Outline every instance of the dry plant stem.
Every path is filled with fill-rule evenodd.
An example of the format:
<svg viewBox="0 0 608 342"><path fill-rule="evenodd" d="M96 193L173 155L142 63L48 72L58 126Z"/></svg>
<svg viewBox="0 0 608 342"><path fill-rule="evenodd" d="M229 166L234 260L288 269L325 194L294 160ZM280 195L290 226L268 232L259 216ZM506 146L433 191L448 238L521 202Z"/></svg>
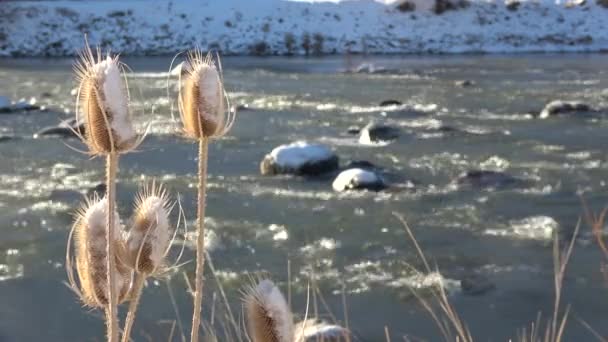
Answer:
<svg viewBox="0 0 608 342"><path fill-rule="evenodd" d="M130 299L129 308L125 323L124 330L122 337L122 342L126 342L130 341L130 337L133 324L135 320L137 310L143 287L145 280L145 275L137 273L135 277L135 281L133 287L133 294Z"/></svg>
<svg viewBox="0 0 608 342"><path fill-rule="evenodd" d="M197 250L196 267L194 308L191 335L191 342L198 342L199 331L201 320L201 312L203 292L203 276L205 257L204 243L205 239L204 221L205 215L206 188L207 180L207 168L208 146L209 141L206 137L199 138L199 154L198 175L199 179L198 188L198 213L197 217L198 223Z"/></svg>
<svg viewBox="0 0 608 342"><path fill-rule="evenodd" d="M114 220L115 204L115 184L118 165L118 154L114 152L110 152L107 156L106 167L106 183L108 203L107 221L108 225L106 233L107 271L108 304L106 308L107 340L110 342L118 342L119 338L119 330L117 314L117 297L114 286L114 277L116 273L114 244L112 242L115 235L114 230L115 224Z"/></svg>

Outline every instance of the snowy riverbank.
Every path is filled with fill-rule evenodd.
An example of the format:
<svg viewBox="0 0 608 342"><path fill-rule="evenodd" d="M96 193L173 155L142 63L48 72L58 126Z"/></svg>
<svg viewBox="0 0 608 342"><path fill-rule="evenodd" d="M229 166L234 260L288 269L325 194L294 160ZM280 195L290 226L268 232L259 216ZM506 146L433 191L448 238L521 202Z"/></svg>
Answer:
<svg viewBox="0 0 608 342"><path fill-rule="evenodd" d="M125 54L172 54L196 45L220 50L225 54L266 54L391 53L535 52L546 51L608 51L608 9L591 0L583 1L523 0L517 5L508 5L502 0L469 0L468 5L437 14L432 9L433 0L410 0L417 5L415 10L401 11L393 1L336 1L332 2L267 0L177 1L128 1L3 1L0 5L0 56L59 56L74 55L82 47L85 32L91 43Z"/></svg>

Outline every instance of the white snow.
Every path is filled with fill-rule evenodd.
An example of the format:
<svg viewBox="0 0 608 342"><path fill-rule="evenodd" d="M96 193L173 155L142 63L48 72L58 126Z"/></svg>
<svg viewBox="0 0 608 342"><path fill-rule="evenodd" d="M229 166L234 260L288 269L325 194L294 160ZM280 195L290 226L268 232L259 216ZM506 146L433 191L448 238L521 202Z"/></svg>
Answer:
<svg viewBox="0 0 608 342"><path fill-rule="evenodd" d="M414 12L400 12L392 0L324 1L247 0L117 1L46 1L4 2L0 9L0 15L7 23L0 27L0 37L7 37L0 46L0 56L73 55L83 47L85 32L91 44L125 54L172 54L195 47L220 50L224 54L304 54L303 41L307 35L310 39L310 52L333 53L357 52L362 53L428 53L563 51L600 51L608 48L608 9L597 4L595 0L588 0L584 5L572 6L561 0L521 0L521 5L514 11L507 9L504 0L471 0L469 7L437 14L430 10L433 0L409 0L418 6ZM293 45L286 44L288 37L293 38Z"/></svg>
<svg viewBox="0 0 608 342"><path fill-rule="evenodd" d="M275 148L271 151L270 155L279 166L286 169L298 169L305 164L331 159L334 155L330 148L324 145L318 144L313 144L303 141L299 141L286 145L282 145Z"/></svg>
<svg viewBox="0 0 608 342"><path fill-rule="evenodd" d="M494 228L486 230L485 235L503 236L521 239L525 239L545 241L549 241L552 239L554 231L559 228L559 223L551 217L547 216L530 216L532 217L527 217L520 220L514 220L510 222L508 227Z"/></svg>
<svg viewBox="0 0 608 342"><path fill-rule="evenodd" d="M359 185L372 185L378 183L380 180L377 175L373 172L365 170L358 168L353 168L341 172L335 179L332 184L333 189L337 191L342 191L350 189Z"/></svg>
<svg viewBox="0 0 608 342"><path fill-rule="evenodd" d="M156 222L156 224L151 226L148 231L143 231L135 229L131 229L129 233L128 245L131 255L136 255L138 254L142 244L148 241L151 247L150 259L155 268L160 266L165 255L170 242L171 235L169 229L169 214L166 205L165 199L153 195L142 200L141 204L137 208L138 213L144 217L150 222Z"/></svg>
<svg viewBox="0 0 608 342"><path fill-rule="evenodd" d="M108 56L106 59L94 65L93 69L97 77L103 81L103 99L105 107L111 114L111 120L110 124L113 130L116 134L119 140L119 144L125 142L130 141L136 137L136 133L133 127L128 111L128 98L120 68L117 61Z"/></svg>
<svg viewBox="0 0 608 342"><path fill-rule="evenodd" d="M200 90L200 100L206 112L202 112L201 115L204 115L206 120L218 123L223 113L223 104L224 102L222 84L217 70L215 66L211 64L202 63L195 66L192 77L196 77L198 81L198 85Z"/></svg>

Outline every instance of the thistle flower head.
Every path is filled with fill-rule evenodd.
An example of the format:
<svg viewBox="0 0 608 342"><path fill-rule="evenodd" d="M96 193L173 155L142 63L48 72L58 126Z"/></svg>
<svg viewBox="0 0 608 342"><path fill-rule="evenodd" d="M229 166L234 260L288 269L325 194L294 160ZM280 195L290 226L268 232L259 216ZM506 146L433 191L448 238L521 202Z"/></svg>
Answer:
<svg viewBox="0 0 608 342"><path fill-rule="evenodd" d="M180 77L179 109L185 135L191 139L218 138L225 135L230 129L234 121L235 113L230 107L229 101L224 88L219 60L215 61L209 53L204 58L200 49L189 52L187 61L183 64Z"/></svg>
<svg viewBox="0 0 608 342"><path fill-rule="evenodd" d="M89 149L91 154L105 154L113 152L127 152L137 145L139 138L133 126L128 107L129 97L125 80L122 74L122 65L119 61L117 56L112 57L108 55L104 58L98 48L96 57L88 46L81 54L79 61L75 64L75 71L79 85L78 90L76 116L77 120L83 120L85 125L85 134L80 136Z"/></svg>
<svg viewBox="0 0 608 342"><path fill-rule="evenodd" d="M153 184L144 188L137 197L132 225L127 240L127 259L130 267L139 273L149 275L155 273L162 265L170 244L171 238L169 223L170 206L167 194L164 187Z"/></svg>
<svg viewBox="0 0 608 342"><path fill-rule="evenodd" d="M108 209L108 203L107 198L100 199L94 198L87 201L79 211L74 224L72 232L74 236L76 269L79 281L78 286L73 276L72 258L70 253L71 235L66 258L66 266L68 270L68 276L71 286L79 295L84 304L93 307L102 307L108 304L107 271L107 262L108 258L106 246ZM124 245L120 228L118 214L114 212L114 235L111 240L114 245L115 255L111 256L115 258L116 272L113 285L118 297L118 303L123 302L127 297L132 281L132 273L123 261Z"/></svg>
<svg viewBox="0 0 608 342"><path fill-rule="evenodd" d="M253 285L246 289L244 299L248 329L251 338L253 342L294 342L294 331L292 314L281 292L272 281L266 279L260 281L257 285Z"/></svg>

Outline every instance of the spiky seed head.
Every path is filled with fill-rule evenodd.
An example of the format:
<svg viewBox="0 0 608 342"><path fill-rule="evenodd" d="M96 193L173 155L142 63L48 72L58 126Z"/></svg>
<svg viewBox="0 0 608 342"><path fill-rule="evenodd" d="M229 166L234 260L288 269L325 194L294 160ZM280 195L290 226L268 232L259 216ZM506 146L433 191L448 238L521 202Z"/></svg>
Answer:
<svg viewBox="0 0 608 342"><path fill-rule="evenodd" d="M127 240L127 259L130 265L136 272L150 275L162 267L165 256L170 244L171 236L169 224L169 220L170 206L168 196L163 186L156 186L154 183L150 186L146 186L138 195L135 206L135 210L131 228Z"/></svg>
<svg viewBox="0 0 608 342"><path fill-rule="evenodd" d="M80 58L76 63L75 68L79 89L77 97L77 105L76 118L85 122L85 135L81 137L88 147L91 154L98 155L113 152L122 153L127 152L135 147L139 138L133 126L128 107L128 94L126 84L122 74L122 65L119 61L117 56L112 57L108 54L104 59L98 48L96 58L88 46L81 54Z"/></svg>
<svg viewBox="0 0 608 342"><path fill-rule="evenodd" d="M204 58L201 50L193 50L188 55L187 61L183 64L180 81L179 107L185 135L191 139L212 138L217 138L226 134L230 129L234 121L234 113L228 102L228 98L224 88L219 61L215 62L209 53Z"/></svg>
<svg viewBox="0 0 608 342"><path fill-rule="evenodd" d="M244 300L249 334L253 342L294 342L294 337L293 318L284 297L278 288L272 281L265 279L245 290Z"/></svg>
<svg viewBox="0 0 608 342"><path fill-rule="evenodd" d="M73 281L73 276L69 274L70 281L85 304L92 307L102 307L108 304L107 277L107 260L106 237L108 205L107 198L100 199L95 198L88 201L77 214L74 226L74 234L76 269L79 281L78 287ZM114 235L112 239L116 269L114 276L114 288L118 296L118 304L126 299L131 286L132 278L132 272L124 262L124 244L120 227L118 214L114 212Z"/></svg>

